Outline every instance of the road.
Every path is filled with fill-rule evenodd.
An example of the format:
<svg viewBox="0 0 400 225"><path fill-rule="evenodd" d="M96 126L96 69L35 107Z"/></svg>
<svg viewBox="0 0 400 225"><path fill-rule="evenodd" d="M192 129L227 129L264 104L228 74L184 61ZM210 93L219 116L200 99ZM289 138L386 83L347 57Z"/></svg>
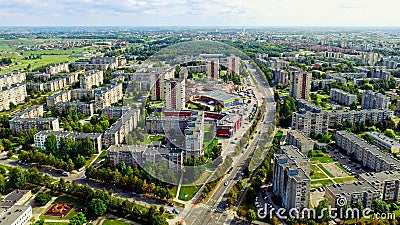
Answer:
<svg viewBox="0 0 400 225"><path fill-rule="evenodd" d="M187 225L209 224L229 224L234 217L234 212L227 210L227 205L226 201L228 193L242 174L246 164L246 161L250 158L252 153L258 145L260 141L266 138L266 134L270 125L274 123L275 119L275 103L273 97L273 92L272 90L262 77L263 75L259 73L251 63L247 62L246 64L249 71L259 85L259 90L254 89L260 106L264 97L267 104L267 110L259 125L256 130L257 131L251 143L247 149L245 149L244 153L233 159L233 168L231 173L227 174L218 185L209 200L203 204L193 205L188 214L183 218Z"/></svg>

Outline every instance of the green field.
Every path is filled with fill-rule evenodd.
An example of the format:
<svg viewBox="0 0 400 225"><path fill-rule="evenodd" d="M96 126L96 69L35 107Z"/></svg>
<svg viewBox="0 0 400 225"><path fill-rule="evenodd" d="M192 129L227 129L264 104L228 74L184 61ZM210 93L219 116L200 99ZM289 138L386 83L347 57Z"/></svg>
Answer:
<svg viewBox="0 0 400 225"><path fill-rule="evenodd" d="M320 150L315 150L310 152L311 156L311 161L316 162L323 163L327 163L334 162L334 161L328 154L324 153Z"/></svg>
<svg viewBox="0 0 400 225"><path fill-rule="evenodd" d="M315 181L311 181L311 185L320 184L323 186L327 186L333 184L333 183L332 181L327 179L328 180L321 180Z"/></svg>
<svg viewBox="0 0 400 225"><path fill-rule="evenodd" d="M199 190L201 187L201 185L197 186L182 186L180 190L179 197L178 197L180 200L187 201L191 200L194 196Z"/></svg>
<svg viewBox="0 0 400 225"><path fill-rule="evenodd" d="M333 180L337 183L345 183L358 181L358 179L354 177L347 177L343 178L336 178Z"/></svg>
<svg viewBox="0 0 400 225"><path fill-rule="evenodd" d="M150 136L150 140L153 141L159 141L164 142L166 138L165 136Z"/></svg>
<svg viewBox="0 0 400 225"><path fill-rule="evenodd" d="M328 177L320 170L318 166L314 165L311 165L310 168L311 169L310 174L310 178L313 179L323 179Z"/></svg>

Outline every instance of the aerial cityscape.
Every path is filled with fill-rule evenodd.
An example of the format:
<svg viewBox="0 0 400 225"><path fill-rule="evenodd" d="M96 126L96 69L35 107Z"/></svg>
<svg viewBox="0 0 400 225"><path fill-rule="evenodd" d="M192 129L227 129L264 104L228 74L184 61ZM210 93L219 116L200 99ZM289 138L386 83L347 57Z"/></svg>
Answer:
<svg viewBox="0 0 400 225"><path fill-rule="evenodd" d="M272 3L268 6L257 1L193 0L180 2L151 0L135 1L20 1L2 1L0 31L0 225L94 224L195 225L221 224L350 225L400 224L400 30L396 22L400 19L394 8L399 4L393 1L316 1ZM325 4L324 12L336 16L324 19L314 4ZM385 2L394 6L383 14L381 5ZM284 18L276 12L286 10L288 15ZM316 11L314 19L309 13Z"/></svg>

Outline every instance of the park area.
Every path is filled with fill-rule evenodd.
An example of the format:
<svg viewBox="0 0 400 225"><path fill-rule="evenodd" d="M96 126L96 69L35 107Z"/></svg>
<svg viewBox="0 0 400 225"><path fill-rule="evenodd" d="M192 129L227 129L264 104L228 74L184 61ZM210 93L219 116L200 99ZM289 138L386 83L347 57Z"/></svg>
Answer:
<svg viewBox="0 0 400 225"><path fill-rule="evenodd" d="M51 220L67 220L72 218L77 213L82 211L83 203L79 201L79 199L64 195L57 198L41 217L41 218Z"/></svg>

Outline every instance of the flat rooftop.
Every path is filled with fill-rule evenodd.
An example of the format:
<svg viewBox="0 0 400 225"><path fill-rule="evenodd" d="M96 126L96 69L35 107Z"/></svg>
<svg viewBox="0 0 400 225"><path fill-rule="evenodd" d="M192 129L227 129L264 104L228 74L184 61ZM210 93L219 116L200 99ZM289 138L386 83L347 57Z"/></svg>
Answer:
<svg viewBox="0 0 400 225"><path fill-rule="evenodd" d="M358 181L358 182L343 184L335 184L327 186L327 189L331 191L334 195L348 195L356 193L361 193L368 192L372 193L374 192L378 192L378 190L373 186L370 183L362 181Z"/></svg>

